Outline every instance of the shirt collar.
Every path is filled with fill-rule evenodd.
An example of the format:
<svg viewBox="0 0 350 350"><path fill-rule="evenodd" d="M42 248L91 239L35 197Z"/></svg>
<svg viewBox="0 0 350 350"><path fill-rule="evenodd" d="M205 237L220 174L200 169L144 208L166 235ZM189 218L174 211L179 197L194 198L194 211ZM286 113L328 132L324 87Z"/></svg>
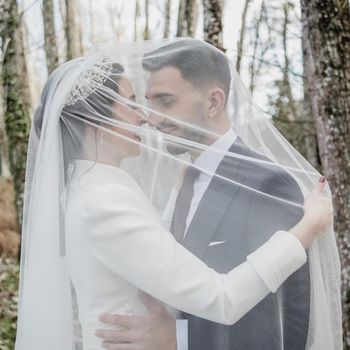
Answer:
<svg viewBox="0 0 350 350"><path fill-rule="evenodd" d="M237 136L232 128L231 128L217 140L212 144L210 145L208 149L202 152L194 162L194 165L198 166L199 168L207 170L210 173L215 173L216 170L220 163L223 159L225 155L224 153L212 151L215 150L228 151L237 138Z"/></svg>

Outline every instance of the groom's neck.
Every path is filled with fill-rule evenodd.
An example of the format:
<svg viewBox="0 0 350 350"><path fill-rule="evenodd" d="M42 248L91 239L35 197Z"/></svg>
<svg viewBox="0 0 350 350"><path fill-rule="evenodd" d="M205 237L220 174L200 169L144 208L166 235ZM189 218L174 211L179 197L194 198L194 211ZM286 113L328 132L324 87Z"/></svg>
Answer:
<svg viewBox="0 0 350 350"><path fill-rule="evenodd" d="M219 139L231 129L231 126L228 119L227 122L223 123L214 129L217 129L215 130L210 130L213 135L214 133L214 136L209 136L205 138L202 139L202 144L210 147L211 145ZM194 161L198 158L200 154L204 152L206 150L200 150L196 149L198 150L193 150L191 153L191 157L192 161Z"/></svg>

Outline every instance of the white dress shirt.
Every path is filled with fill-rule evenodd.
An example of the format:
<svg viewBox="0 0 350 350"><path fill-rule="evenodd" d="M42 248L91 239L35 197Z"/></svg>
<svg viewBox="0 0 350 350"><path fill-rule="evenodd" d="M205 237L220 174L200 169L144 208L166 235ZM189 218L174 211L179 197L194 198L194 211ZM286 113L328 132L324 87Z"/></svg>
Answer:
<svg viewBox="0 0 350 350"><path fill-rule="evenodd" d="M199 204L212 179L213 176L224 157L225 153L215 152L214 150L228 151L229 149L235 141L237 137L233 129L231 127L225 134L216 141L206 150L202 152L194 162L193 164L202 169L206 170L208 173L201 172L194 184L194 192L186 222L186 226L184 235L186 235L187 230L195 214ZM170 228L173 214L178 193L177 189L173 189L171 193L166 207L162 216L162 220L167 227Z"/></svg>
<svg viewBox="0 0 350 350"><path fill-rule="evenodd" d="M228 151L231 146L236 139L236 134L231 127L224 135L215 142L205 151L200 154L198 158L194 161L194 165L198 166L199 168L207 170L211 175L201 172L194 184L194 194L191 203L190 208L186 222L185 236L190 224L194 216L199 204L211 181L213 176L224 157L224 153L220 153L214 152L211 150L215 149L224 151Z"/></svg>

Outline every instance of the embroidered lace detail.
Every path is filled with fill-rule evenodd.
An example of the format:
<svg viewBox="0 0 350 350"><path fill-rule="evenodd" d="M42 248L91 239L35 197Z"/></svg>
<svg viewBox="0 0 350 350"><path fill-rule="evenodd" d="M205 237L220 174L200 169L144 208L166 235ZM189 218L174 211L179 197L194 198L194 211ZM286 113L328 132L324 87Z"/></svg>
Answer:
<svg viewBox="0 0 350 350"><path fill-rule="evenodd" d="M94 64L91 68L84 72L79 76L76 84L68 96L64 105L67 106L75 104L79 100L83 100L95 91L101 86L102 86L111 74L112 70L112 63L109 58L104 58L99 62Z"/></svg>

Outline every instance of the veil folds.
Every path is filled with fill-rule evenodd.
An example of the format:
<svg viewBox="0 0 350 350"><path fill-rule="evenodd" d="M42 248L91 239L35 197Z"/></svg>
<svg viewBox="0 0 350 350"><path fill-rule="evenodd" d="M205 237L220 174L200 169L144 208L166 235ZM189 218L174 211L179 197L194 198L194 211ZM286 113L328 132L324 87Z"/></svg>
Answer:
<svg viewBox="0 0 350 350"><path fill-rule="evenodd" d="M208 44L194 39L178 39L167 41L120 44L112 43L95 48L86 57L67 62L52 73L44 89L40 106L35 114L30 137L27 167L21 269L18 327L16 350L73 349L76 343L75 325L76 303L73 297L71 277L67 261L67 233L65 229L65 201L75 162L85 159L92 164L80 176L81 181L98 164L106 164L122 170L136 182L157 212L163 223L184 246L220 273L225 273L245 260L246 256L256 249L278 230L288 230L301 218L303 201L320 175L288 142L260 112L228 58L221 52ZM308 262L297 277L288 279L277 293L268 297L234 326L238 330L248 324L271 323L269 330L281 350L290 337L305 337L306 349L341 349L340 274L339 260L333 231L329 230L308 249ZM185 193L194 199L181 214L176 207ZM195 185L185 187L190 169L196 169ZM175 215L189 217L181 222L174 223Z"/></svg>

